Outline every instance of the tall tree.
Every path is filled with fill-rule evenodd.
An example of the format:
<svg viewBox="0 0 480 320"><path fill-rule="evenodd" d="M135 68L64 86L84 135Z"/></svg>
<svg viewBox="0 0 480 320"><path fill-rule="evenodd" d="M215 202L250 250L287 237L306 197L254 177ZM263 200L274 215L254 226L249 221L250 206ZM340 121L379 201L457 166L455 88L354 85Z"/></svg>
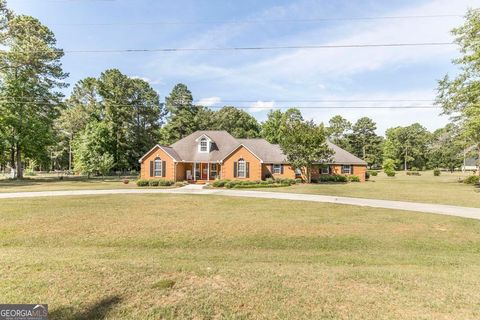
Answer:
<svg viewBox="0 0 480 320"><path fill-rule="evenodd" d="M352 128L352 133L347 136L349 141L348 145L351 152L365 161L371 166L375 164L378 165L381 163L381 152L382 138L377 135L375 131L377 129L376 124L373 120L367 117L362 117L356 121Z"/></svg>
<svg viewBox="0 0 480 320"><path fill-rule="evenodd" d="M238 109L232 106L226 106L221 109L215 113L215 125L217 130L225 130L237 138L254 138L259 137L260 133L260 126L257 120L252 116L243 110Z"/></svg>
<svg viewBox="0 0 480 320"><path fill-rule="evenodd" d="M410 167L423 168L427 163L428 146L430 141L431 135L424 127L417 123L416 123L406 127L399 127L391 128L386 131L386 140L384 146L384 158L393 159L396 163L397 167L402 166L405 171Z"/></svg>
<svg viewBox="0 0 480 320"><path fill-rule="evenodd" d="M282 110L276 109L278 110L270 110L267 116L267 120L262 123L261 132L261 136L271 143L276 144L280 143L281 135L280 128L282 123L283 115Z"/></svg>
<svg viewBox="0 0 480 320"><path fill-rule="evenodd" d="M436 104L442 106L444 114L451 115L453 121L457 123L462 129L464 133L476 147L479 161L477 173L480 175L480 35L480 11L477 9L470 9L465 16L466 20L463 25L452 30L456 42L460 47L461 57L453 60L453 63L459 66L459 74L451 80L448 74L439 82Z"/></svg>
<svg viewBox="0 0 480 320"><path fill-rule="evenodd" d="M151 86L144 80L128 77L115 68L103 72L99 78L87 78L80 81L76 84L70 97L66 102L67 107L63 112L57 123L57 129L65 134L65 139L73 140L77 135L82 133L90 123L103 122L111 128L109 132L111 141L108 151L114 158L115 169L120 170L138 168L138 158L150 149L152 145L158 142L158 132L165 114L165 110L159 100L159 96Z"/></svg>
<svg viewBox="0 0 480 320"><path fill-rule="evenodd" d="M428 164L430 168L444 168L453 171L461 166L463 162L463 154L467 146L463 137L462 137L458 127L452 124L448 124L443 128L437 129L432 135L431 143L429 148L428 157Z"/></svg>
<svg viewBox="0 0 480 320"><path fill-rule="evenodd" d="M62 95L58 89L67 86L63 81L68 75L63 72L60 60L64 53L56 47L56 40L53 32L33 17L22 15L14 15L5 11L5 1L0 2L0 8L3 13L0 39L6 50L2 50L0 54L0 61L1 79L0 94L3 101L0 105L0 112L3 116L0 120L6 134L10 148L11 163L17 170L17 178L23 178L22 162L26 157L44 162L48 159L47 148L54 143L52 128L53 121L59 114L59 107Z"/></svg>
<svg viewBox="0 0 480 320"><path fill-rule="evenodd" d="M348 136L349 132L352 128L352 124L348 120L344 118L340 115L336 115L329 120L329 126L326 128L328 136L331 142L345 149L349 149Z"/></svg>
<svg viewBox="0 0 480 320"><path fill-rule="evenodd" d="M193 105L193 99L192 94L185 84L180 83L175 85L170 94L166 99L166 107L169 114L167 124L161 129L162 142L166 144L170 144L188 135L197 130L198 126L196 120L198 109L197 107Z"/></svg>
<svg viewBox="0 0 480 320"><path fill-rule="evenodd" d="M332 151L328 146L326 142L326 133L323 125L317 125L311 121L292 121L287 124L288 128L285 133L280 142L280 147L286 155L289 162L294 168L302 170L307 179L307 182L311 182L311 168L313 164L323 160L328 161L332 155Z"/></svg>

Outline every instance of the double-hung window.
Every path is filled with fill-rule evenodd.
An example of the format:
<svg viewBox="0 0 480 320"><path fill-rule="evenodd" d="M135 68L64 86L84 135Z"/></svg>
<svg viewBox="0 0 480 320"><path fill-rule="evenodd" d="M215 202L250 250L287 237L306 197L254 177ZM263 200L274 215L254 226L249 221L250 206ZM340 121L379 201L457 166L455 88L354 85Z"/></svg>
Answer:
<svg viewBox="0 0 480 320"><path fill-rule="evenodd" d="M273 172L271 173L276 174L281 174L281 166L283 165L279 164L273 164L272 169Z"/></svg>
<svg viewBox="0 0 480 320"><path fill-rule="evenodd" d="M352 166L350 165L342 165L341 169L341 173L344 174L351 174L352 172Z"/></svg>
<svg viewBox="0 0 480 320"><path fill-rule="evenodd" d="M327 165L325 165L321 167L321 174L330 174L330 167Z"/></svg>
<svg viewBox="0 0 480 320"><path fill-rule="evenodd" d="M246 176L246 164L244 159L239 159L238 163L238 167L237 169L238 173L238 177L241 178L245 178Z"/></svg>
<svg viewBox="0 0 480 320"><path fill-rule="evenodd" d="M154 161L154 176L157 177L162 176L162 162L160 158L156 158Z"/></svg>
<svg viewBox="0 0 480 320"><path fill-rule="evenodd" d="M206 138L202 138L200 141L200 152L208 152L208 142Z"/></svg>

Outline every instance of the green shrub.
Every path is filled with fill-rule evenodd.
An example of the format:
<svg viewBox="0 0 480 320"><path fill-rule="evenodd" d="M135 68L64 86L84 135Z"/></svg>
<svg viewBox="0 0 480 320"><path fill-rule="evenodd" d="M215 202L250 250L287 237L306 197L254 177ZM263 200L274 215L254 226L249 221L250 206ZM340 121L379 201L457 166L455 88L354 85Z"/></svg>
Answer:
<svg viewBox="0 0 480 320"><path fill-rule="evenodd" d="M161 186L172 186L175 182L171 180L165 180L161 179L163 180L158 180L158 185Z"/></svg>
<svg viewBox="0 0 480 320"><path fill-rule="evenodd" d="M320 175L318 182L327 182L340 183L344 183L348 181L348 180L347 176L341 175Z"/></svg>
<svg viewBox="0 0 480 320"><path fill-rule="evenodd" d="M177 187L182 187L187 185L189 183L185 181L183 181L179 182L181 181L175 183L176 188Z"/></svg>
<svg viewBox="0 0 480 320"><path fill-rule="evenodd" d="M149 182L149 186L150 186L154 187L159 186L159 182L161 181L158 180L150 180Z"/></svg>
<svg viewBox="0 0 480 320"><path fill-rule="evenodd" d="M433 173L435 177L436 176L440 176L441 172L440 169L434 169Z"/></svg>
<svg viewBox="0 0 480 320"><path fill-rule="evenodd" d="M278 178L274 180L274 183L283 184L291 185L296 184L296 180L295 179L283 178Z"/></svg>
<svg viewBox="0 0 480 320"><path fill-rule="evenodd" d="M270 188L281 187L285 187L289 186L288 184L280 183L276 183L274 184L264 184L266 185L258 184L238 184L233 187L235 189L239 189L256 188Z"/></svg>
<svg viewBox="0 0 480 320"><path fill-rule="evenodd" d="M408 171L407 170L406 175L411 176L421 176L420 172L416 170L410 170L412 171Z"/></svg>
<svg viewBox="0 0 480 320"><path fill-rule="evenodd" d="M470 176L464 179L463 182L467 184L479 184L480 182L480 177L476 175L471 175L473 176Z"/></svg>
<svg viewBox="0 0 480 320"><path fill-rule="evenodd" d="M372 176L377 176L378 175L378 171L370 170L366 172Z"/></svg>
<svg viewBox="0 0 480 320"><path fill-rule="evenodd" d="M370 174L367 170L365 173L365 180L369 180L370 178Z"/></svg>
<svg viewBox="0 0 480 320"><path fill-rule="evenodd" d="M299 184L303 183L303 180L300 178L296 178L295 180L297 184Z"/></svg>
<svg viewBox="0 0 480 320"><path fill-rule="evenodd" d="M347 177L348 181L351 182L360 182L360 178L358 176L354 175L351 175Z"/></svg>
<svg viewBox="0 0 480 320"><path fill-rule="evenodd" d="M395 170L386 170L384 171L387 176L390 177L394 177L396 174Z"/></svg>
<svg viewBox="0 0 480 320"><path fill-rule="evenodd" d="M229 179L221 179L214 181L212 184L213 187L218 187L216 188L224 187L226 183L230 181Z"/></svg>
<svg viewBox="0 0 480 320"><path fill-rule="evenodd" d="M136 181L137 186L142 187L148 186L149 185L149 181L144 179L140 179Z"/></svg>
<svg viewBox="0 0 480 320"><path fill-rule="evenodd" d="M32 170L26 170L24 173L25 176L35 176L37 175L36 172L35 172Z"/></svg>

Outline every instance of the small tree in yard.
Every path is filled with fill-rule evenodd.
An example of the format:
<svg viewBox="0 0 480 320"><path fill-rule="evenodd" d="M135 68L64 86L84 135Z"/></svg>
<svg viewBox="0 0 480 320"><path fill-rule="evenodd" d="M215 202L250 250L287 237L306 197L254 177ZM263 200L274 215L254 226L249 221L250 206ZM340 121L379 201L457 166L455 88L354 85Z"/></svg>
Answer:
<svg viewBox="0 0 480 320"><path fill-rule="evenodd" d="M292 121L281 140L280 145L288 160L294 168L301 169L307 178L307 182L311 183L311 168L314 163L317 163L322 160L327 161L329 160L333 152L326 143L326 134L323 125L317 125L311 121Z"/></svg>
<svg viewBox="0 0 480 320"><path fill-rule="evenodd" d="M387 176L395 176L395 160L391 159L385 159L383 163L383 169L384 171Z"/></svg>
<svg viewBox="0 0 480 320"><path fill-rule="evenodd" d="M102 175L102 179L104 179L105 175L109 172L114 165L115 164L114 157L110 154L107 153L100 156L97 161L97 165L96 166L98 170Z"/></svg>

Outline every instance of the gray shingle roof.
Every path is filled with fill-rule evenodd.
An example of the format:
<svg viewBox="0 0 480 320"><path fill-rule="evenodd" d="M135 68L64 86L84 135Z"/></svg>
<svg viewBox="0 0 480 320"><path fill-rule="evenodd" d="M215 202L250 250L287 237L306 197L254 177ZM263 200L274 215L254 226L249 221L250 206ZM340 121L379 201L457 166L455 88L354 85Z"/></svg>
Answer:
<svg viewBox="0 0 480 320"><path fill-rule="evenodd" d="M171 145L171 148L174 149L182 161L208 161L213 162L220 161L240 145L238 141L226 131L197 131ZM198 152L198 142L195 140L204 134L214 142L212 149L209 153L204 153Z"/></svg>
<svg viewBox="0 0 480 320"><path fill-rule="evenodd" d="M279 145L272 144L264 139L237 139L232 136L226 131L197 131L167 147L161 146L175 161L196 162L219 162L223 160L240 146L244 146L265 163L287 163L287 158L282 151ZM331 163L340 164L353 164L366 165L366 162L362 160L343 149L328 141L326 142L334 152ZM203 134L214 142L211 152L205 153L198 152L198 140Z"/></svg>
<svg viewBox="0 0 480 320"><path fill-rule="evenodd" d="M332 164L350 164L367 165L367 163L363 160L357 157L345 150L341 148L327 140L327 144L334 152L333 156L332 157L332 161L329 162Z"/></svg>

